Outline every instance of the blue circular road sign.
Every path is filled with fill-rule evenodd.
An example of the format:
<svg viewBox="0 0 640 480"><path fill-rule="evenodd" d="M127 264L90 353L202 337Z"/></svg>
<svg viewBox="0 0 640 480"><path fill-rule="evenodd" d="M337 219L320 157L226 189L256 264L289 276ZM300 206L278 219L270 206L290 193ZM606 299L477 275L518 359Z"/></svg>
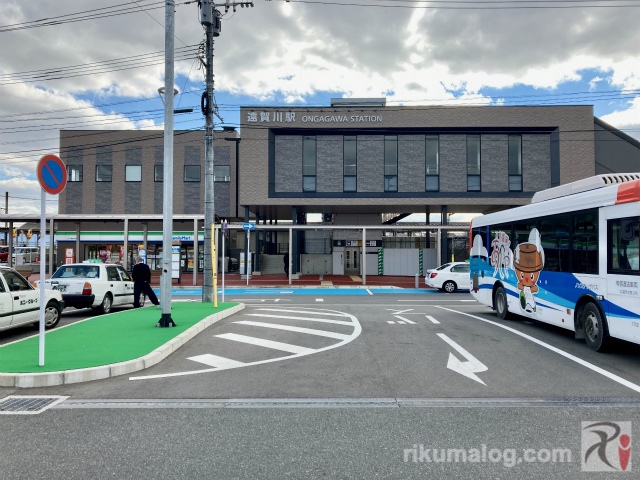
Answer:
<svg viewBox="0 0 640 480"><path fill-rule="evenodd" d="M66 167L60 158L54 155L45 155L38 161L37 172L38 180L43 190L52 195L56 195L63 191L67 183L67 174Z"/></svg>

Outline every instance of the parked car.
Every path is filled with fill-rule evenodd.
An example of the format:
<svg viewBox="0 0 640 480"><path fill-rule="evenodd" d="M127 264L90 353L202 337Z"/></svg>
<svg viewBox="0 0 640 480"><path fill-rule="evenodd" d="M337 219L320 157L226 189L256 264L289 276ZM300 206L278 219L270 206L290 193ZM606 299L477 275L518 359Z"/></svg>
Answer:
<svg viewBox="0 0 640 480"><path fill-rule="evenodd" d="M470 265L466 262L451 262L440 266L435 269L427 270L425 277L425 284L430 287L437 288L448 293L451 293L458 289L470 290L471 281L470 278Z"/></svg>
<svg viewBox="0 0 640 480"><path fill-rule="evenodd" d="M0 262L4 263L8 263L9 248L8 246L0 246Z"/></svg>
<svg viewBox="0 0 640 480"><path fill-rule="evenodd" d="M16 270L6 267L0 267L0 331L9 329L28 324L38 324L40 320L40 290L36 289L22 276ZM45 303L44 320L46 329L54 328L60 321L61 312L65 306L62 296L58 291L47 288L45 292Z"/></svg>
<svg viewBox="0 0 640 480"><path fill-rule="evenodd" d="M39 256L40 252L40 247L15 247L12 256L12 261L13 265L28 264L35 263Z"/></svg>
<svg viewBox="0 0 640 480"><path fill-rule="evenodd" d="M125 305L134 303L133 287L133 281L130 275L121 265L97 263L77 263L61 265L50 279L45 280L45 285L61 292L66 307L83 308L90 307L104 313L110 313L113 306ZM144 305L145 297L141 294L140 305Z"/></svg>

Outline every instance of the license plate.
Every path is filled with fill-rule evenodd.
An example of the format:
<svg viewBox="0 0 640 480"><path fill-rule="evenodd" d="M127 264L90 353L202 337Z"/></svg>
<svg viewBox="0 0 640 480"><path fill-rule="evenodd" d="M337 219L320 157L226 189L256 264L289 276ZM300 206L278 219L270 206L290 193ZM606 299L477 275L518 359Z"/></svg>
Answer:
<svg viewBox="0 0 640 480"><path fill-rule="evenodd" d="M58 285L57 288L58 291L62 292L66 292L67 288L67 286L65 285Z"/></svg>

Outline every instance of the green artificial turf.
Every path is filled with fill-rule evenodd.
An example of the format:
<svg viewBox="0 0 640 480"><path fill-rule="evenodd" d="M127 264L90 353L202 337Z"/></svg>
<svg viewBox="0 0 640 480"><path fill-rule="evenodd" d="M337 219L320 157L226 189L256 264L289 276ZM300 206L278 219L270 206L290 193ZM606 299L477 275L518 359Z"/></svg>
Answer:
<svg viewBox="0 0 640 480"><path fill-rule="evenodd" d="M106 315L100 315L87 320L47 331L45 337L45 361L43 366L39 366L39 335L0 347L0 373L33 373L59 371L93 367L131 360L144 356L177 336L210 315L217 313L237 305L230 302L218 303L218 308L214 308L212 303L188 302L177 302L172 304L171 316L177 327L165 328L155 327L163 312L154 306L127 310Z"/></svg>

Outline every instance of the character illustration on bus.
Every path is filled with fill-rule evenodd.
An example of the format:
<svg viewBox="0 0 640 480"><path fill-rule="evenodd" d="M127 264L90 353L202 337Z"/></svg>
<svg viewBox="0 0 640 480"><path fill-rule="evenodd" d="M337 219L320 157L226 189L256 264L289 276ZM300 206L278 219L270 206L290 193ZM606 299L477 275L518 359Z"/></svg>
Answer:
<svg viewBox="0 0 640 480"><path fill-rule="evenodd" d="M537 283L544 264L544 251L540 244L540 236L538 230L534 228L530 233L528 242L522 243L517 246L514 253L513 268L515 272L517 283L516 287L520 292L519 296L521 309L529 313L536 312L536 304L534 296L538 291Z"/></svg>

